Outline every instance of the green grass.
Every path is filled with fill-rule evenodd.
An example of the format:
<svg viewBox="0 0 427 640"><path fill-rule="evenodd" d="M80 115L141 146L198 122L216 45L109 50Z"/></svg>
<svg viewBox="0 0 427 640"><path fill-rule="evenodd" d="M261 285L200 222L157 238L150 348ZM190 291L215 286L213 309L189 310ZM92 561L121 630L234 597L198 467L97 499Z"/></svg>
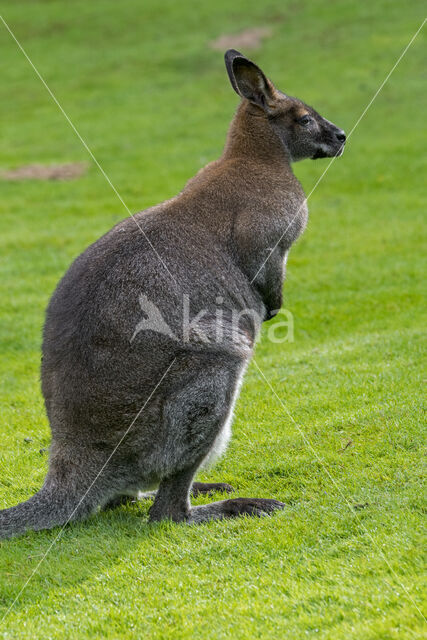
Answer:
<svg viewBox="0 0 427 640"><path fill-rule="evenodd" d="M425 380L422 264L425 162L422 40L421 33L351 137L344 157L334 163L310 199L311 223L290 257L285 303L295 318L295 342L272 346L265 331L257 347L256 360L281 401L276 397L252 363L238 404L231 447L221 462L201 478L233 483L240 495L277 497L289 506L273 518L210 523L199 527L167 524L147 526L147 505L131 505L66 528L55 544L58 529L0 543L0 613L5 613L25 584L25 588L0 626L1 638L60 638L245 639L249 638L400 639L420 637L423 631L422 552L422 384ZM281 89L314 105L322 114L349 131L423 19L423 3L335 1L330 3L280 0L188 3L171 1L18 2L4 6L4 17L133 212L174 195L198 168L219 154L237 100L225 75L221 55L207 47L213 38L254 26L272 26L273 34L253 56ZM46 471L49 431L39 388L40 343L44 309L58 279L76 255L127 213L94 164L83 178L68 182L0 182L1 388L0 507L11 506L39 489ZM88 160L87 153L5 29L0 25L2 55L0 59L0 157L4 169L34 162L53 163ZM325 168L327 160L294 167L308 194Z"/></svg>

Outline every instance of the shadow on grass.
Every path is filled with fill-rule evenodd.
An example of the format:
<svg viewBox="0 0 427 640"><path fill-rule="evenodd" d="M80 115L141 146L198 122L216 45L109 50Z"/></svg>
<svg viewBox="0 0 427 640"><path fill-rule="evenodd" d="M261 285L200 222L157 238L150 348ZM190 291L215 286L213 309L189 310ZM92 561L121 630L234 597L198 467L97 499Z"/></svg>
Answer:
<svg viewBox="0 0 427 640"><path fill-rule="evenodd" d="M144 502L101 512L82 522L70 523L63 528L57 527L49 531L31 532L16 538L0 541L0 615L4 615L20 593L18 600L13 606L14 611L40 600L41 591L61 590L81 583L101 571L106 571L119 561L123 561L135 551L135 545L152 537L158 537L160 531L169 530L173 523L148 524L147 518L150 501Z"/></svg>

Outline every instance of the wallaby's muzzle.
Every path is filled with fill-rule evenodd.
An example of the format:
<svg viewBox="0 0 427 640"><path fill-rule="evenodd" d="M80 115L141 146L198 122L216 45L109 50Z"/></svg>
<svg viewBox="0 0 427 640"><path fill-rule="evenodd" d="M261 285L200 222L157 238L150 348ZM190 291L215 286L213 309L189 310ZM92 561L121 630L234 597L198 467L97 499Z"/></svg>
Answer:
<svg viewBox="0 0 427 640"><path fill-rule="evenodd" d="M320 135L317 140L316 150L312 157L314 159L329 157L338 157L343 154L346 140L346 135L344 131L329 121L318 116L318 122L320 125Z"/></svg>

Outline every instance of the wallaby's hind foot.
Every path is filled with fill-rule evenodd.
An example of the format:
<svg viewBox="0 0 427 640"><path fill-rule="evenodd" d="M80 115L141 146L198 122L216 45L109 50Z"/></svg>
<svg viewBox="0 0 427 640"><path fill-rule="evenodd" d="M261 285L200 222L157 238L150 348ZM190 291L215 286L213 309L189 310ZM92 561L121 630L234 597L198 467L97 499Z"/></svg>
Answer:
<svg viewBox="0 0 427 640"><path fill-rule="evenodd" d="M287 505L274 499L246 498L236 498L217 502L206 505L193 506L187 519L188 524L197 524L208 521L228 518L232 518L245 515L261 517L270 515L277 510L283 510Z"/></svg>
<svg viewBox="0 0 427 640"><path fill-rule="evenodd" d="M165 478L161 483L153 504L149 512L149 522L157 522L168 519L177 522L186 522L190 524L196 524L212 520L231 518L246 515L262 517L285 508L285 504L273 499L247 498L239 498L220 501L205 505L199 505L191 507L189 499L191 481L194 471L190 469L180 472L169 478Z"/></svg>
<svg viewBox="0 0 427 640"><path fill-rule="evenodd" d="M217 492L232 493L236 490L232 486L226 483L211 483L193 482L191 490L191 494L194 498L200 495L212 495Z"/></svg>

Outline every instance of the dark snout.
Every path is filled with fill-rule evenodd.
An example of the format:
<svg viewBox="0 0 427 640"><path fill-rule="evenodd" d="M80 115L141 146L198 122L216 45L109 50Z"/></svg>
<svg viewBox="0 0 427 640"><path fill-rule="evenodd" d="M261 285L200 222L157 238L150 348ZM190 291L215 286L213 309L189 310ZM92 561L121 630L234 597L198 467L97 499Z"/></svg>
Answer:
<svg viewBox="0 0 427 640"><path fill-rule="evenodd" d="M345 131L341 129L330 123L329 131L327 132L326 137L327 142L329 142L329 151L328 155L331 157L337 156L341 156L344 150L346 140L346 136Z"/></svg>
<svg viewBox="0 0 427 640"><path fill-rule="evenodd" d="M338 156L341 156L344 150L344 148L346 140L346 136L345 132L341 129L337 129L335 133L335 137L338 142L340 146L339 152L334 155Z"/></svg>
<svg viewBox="0 0 427 640"><path fill-rule="evenodd" d="M344 131L342 130L338 130L335 134L336 139L341 143L345 143L346 139L346 135Z"/></svg>
<svg viewBox="0 0 427 640"><path fill-rule="evenodd" d="M341 156L344 150L346 139L346 135L344 131L336 126L332 123L324 119L323 124L321 138L320 142L313 157L315 159L329 157L336 157Z"/></svg>

